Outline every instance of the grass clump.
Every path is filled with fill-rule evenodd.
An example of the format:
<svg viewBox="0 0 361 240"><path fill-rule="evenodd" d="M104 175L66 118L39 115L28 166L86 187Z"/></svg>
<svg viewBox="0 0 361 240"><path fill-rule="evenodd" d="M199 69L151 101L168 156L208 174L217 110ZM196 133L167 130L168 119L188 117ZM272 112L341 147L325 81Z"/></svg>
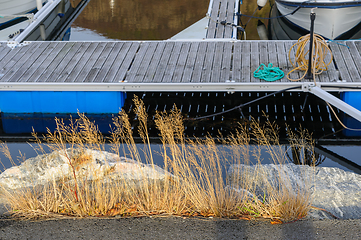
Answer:
<svg viewBox="0 0 361 240"><path fill-rule="evenodd" d="M222 217L248 219L255 217L271 218L273 223L292 221L305 216L310 208L310 194L307 180L295 184L288 167L287 152L278 140L276 125L269 122L263 127L253 120L250 127L241 126L230 136L215 139L209 136L204 139L187 139L184 135L182 113L175 107L169 113L159 112L154 118L162 144L160 152L163 158L162 171L154 162L154 153L151 148L147 124L148 119L144 104L136 97L134 111L139 120L138 133L143 140L144 148L139 152L133 137L133 129L124 110L114 119L114 126L109 139L112 151L119 156L125 156L132 159L129 163L140 174L140 178L105 178L108 174L117 172L120 168L105 162L103 166L109 166L104 173L86 166L93 161L91 149L104 152L105 140L96 127L85 115L79 113L79 118L66 126L62 120L56 119L57 130L44 136L48 147L63 157L68 170L67 174L61 178L54 177L45 184L11 190L3 187L2 194L14 215L29 218L44 216L61 215L82 217L91 216L146 216L159 214L185 216ZM300 152L309 147L309 143L293 135L292 150ZM262 165L262 152L266 152L274 163L272 173ZM257 147L251 149L252 139L256 142ZM257 159L255 164L250 162L251 157ZM156 171L160 178L152 177ZM37 151L44 152L40 146ZM53 159L48 159L49 165ZM302 154L296 155L302 158Z"/></svg>

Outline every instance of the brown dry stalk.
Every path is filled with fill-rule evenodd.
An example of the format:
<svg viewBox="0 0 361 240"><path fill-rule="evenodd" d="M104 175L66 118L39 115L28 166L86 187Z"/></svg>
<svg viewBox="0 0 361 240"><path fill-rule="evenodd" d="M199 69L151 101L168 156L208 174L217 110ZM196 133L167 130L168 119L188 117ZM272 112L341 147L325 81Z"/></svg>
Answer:
<svg viewBox="0 0 361 240"><path fill-rule="evenodd" d="M79 118L65 125L63 120L55 119L57 128L55 132L48 132L44 138L50 150L56 150L66 157L72 176L54 180L40 190L36 188L25 191L4 191L4 196L13 211L16 210L17 216L22 214L30 218L48 213L78 216L135 216L161 214L184 216L210 216L249 219L253 217L272 218L273 222L294 220L306 215L310 205L310 197L306 184L295 191L289 183L290 178L282 167L287 161L285 150L278 140L276 125L268 121L264 127L254 119L251 124L251 129L241 125L232 135L215 139L209 136L204 139L187 140L184 134L184 127L181 111L174 106L170 112L158 112L154 119L162 143L161 152L163 159L164 178L158 179L149 177L145 172L139 180L118 179L114 180L91 180L87 177L98 174L94 172L80 174L81 167L92 158L86 154L86 149L104 150L105 140L96 125L83 114L78 113ZM155 173L158 169L154 162L148 131L148 117L143 102L135 96L133 110L139 120L138 133L143 140L144 148L139 150L133 138L133 131L127 114L123 110L113 120L112 130L109 141L113 144L112 151L118 154L133 159L139 169L151 168ZM278 174L272 180L264 177L267 173L261 165L264 149L268 153L270 158L277 167ZM291 142L294 146L313 150L307 133L300 131L301 138L297 138L295 133ZM224 176L230 165L245 166L229 176ZM256 140L257 146L250 145L251 138ZM250 160L251 156L259 162L253 165ZM80 150L80 154L75 156L75 149ZM252 167L253 171L246 171L247 167ZM42 142L37 138L36 143Z"/></svg>
<svg viewBox="0 0 361 240"><path fill-rule="evenodd" d="M0 150L5 156L6 157L8 158L12 165L12 166L16 166L16 165L11 155L10 151L8 147L5 142L0 141ZM3 164L4 170L5 168Z"/></svg>

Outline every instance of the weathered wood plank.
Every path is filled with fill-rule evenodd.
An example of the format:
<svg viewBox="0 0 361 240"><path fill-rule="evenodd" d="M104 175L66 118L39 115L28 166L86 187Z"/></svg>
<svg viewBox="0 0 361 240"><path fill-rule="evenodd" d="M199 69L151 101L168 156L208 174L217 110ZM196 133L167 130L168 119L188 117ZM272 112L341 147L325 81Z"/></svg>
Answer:
<svg viewBox="0 0 361 240"><path fill-rule="evenodd" d="M242 80L243 71L242 64L242 44L241 42L237 42L233 44L233 50L232 69L232 81L237 82L241 82Z"/></svg>
<svg viewBox="0 0 361 240"><path fill-rule="evenodd" d="M228 23L232 23L234 22L235 12L235 1L233 0L228 0L227 8L226 13L226 20ZM228 26L225 27L224 32L224 37L227 38L238 37L232 35L233 33L233 27L232 27L228 25Z"/></svg>
<svg viewBox="0 0 361 240"><path fill-rule="evenodd" d="M242 68L241 70L242 72L241 77L242 75L241 82L250 82L251 80L251 43L249 42L242 42L242 57L241 55L242 61Z"/></svg>
<svg viewBox="0 0 361 240"><path fill-rule="evenodd" d="M188 42L184 43L182 43L182 44L179 57L178 58L178 62L177 60L176 64L172 80L172 82L181 82L184 71L186 64L187 58L191 44Z"/></svg>
<svg viewBox="0 0 361 240"><path fill-rule="evenodd" d="M287 79L287 75L290 70L291 70L289 67L288 54L289 49L286 49L285 46L284 42L280 41L270 41L270 43L275 43L274 50L275 51L276 51L275 55L277 56L278 67L284 72L285 76L279 81L284 82L290 81ZM273 53L273 47L269 50L272 51L272 55Z"/></svg>
<svg viewBox="0 0 361 240"><path fill-rule="evenodd" d="M352 61L353 65L347 65L351 74L352 80L354 82L360 82L361 80L361 57L359 52L356 47L355 42L347 41L346 44L349 48L348 51L346 50L342 52L345 52L344 57L346 57L346 56L351 59L349 61L353 60ZM347 55L346 53L347 51Z"/></svg>
<svg viewBox="0 0 361 240"><path fill-rule="evenodd" d="M355 52L352 53L355 54L355 56L361 56L361 41L353 41L354 44L356 49L355 48ZM358 67L359 72L361 69L360 67ZM361 64L359 63L358 62L357 66L360 66L358 64Z"/></svg>
<svg viewBox="0 0 361 240"><path fill-rule="evenodd" d="M118 55L124 44L124 42L116 42L115 45L104 63L98 74L94 80L94 82L103 82L106 76L113 64L115 64L115 60Z"/></svg>
<svg viewBox="0 0 361 240"><path fill-rule="evenodd" d="M108 42L105 47L97 59L94 65L84 80L84 82L94 82L98 74L103 67L103 65L113 49L113 48L115 44L114 42Z"/></svg>
<svg viewBox="0 0 361 240"><path fill-rule="evenodd" d="M8 52L2 59L0 62L1 69L0 70L0 74L5 74L9 69L7 68L7 64L11 63L12 65L16 63L19 58L20 57L28 50L32 47L28 45L25 46L16 48L9 51Z"/></svg>
<svg viewBox="0 0 361 240"><path fill-rule="evenodd" d="M320 82L324 82L337 81L338 75L336 68L335 70L335 66L333 62L333 60L328 67L327 65L327 70L323 71L319 76L319 80ZM329 63L331 59L331 55L330 54L326 54L328 55L324 56L324 63L327 64Z"/></svg>
<svg viewBox="0 0 361 240"><path fill-rule="evenodd" d="M253 72L259 67L260 63L260 57L259 46L258 42L252 40L250 48L251 60L250 73L251 77L250 80L252 82L258 82L261 81L253 76Z"/></svg>
<svg viewBox="0 0 361 240"><path fill-rule="evenodd" d="M200 42L199 45L197 54L194 68L192 76L192 82L200 82L204 63L205 59L205 55L207 47L207 43L205 42Z"/></svg>
<svg viewBox="0 0 361 240"><path fill-rule="evenodd" d="M226 19L227 3L229 1L225 0L222 0L224 1L220 1L220 6L218 16L218 20L219 22L227 20ZM229 28L229 26L226 27L225 25L219 24L216 27L216 33L215 38L225 38L228 36L225 36L225 28Z"/></svg>
<svg viewBox="0 0 361 240"><path fill-rule="evenodd" d="M231 78L231 71L232 53L233 43L229 42L225 42L224 45L223 55L221 71L220 77L220 81L223 82L229 81Z"/></svg>
<svg viewBox="0 0 361 240"><path fill-rule="evenodd" d="M121 82L125 80L125 75L126 77L127 72L130 68L136 54L140 46L140 43L138 42L133 42L131 45L131 46L125 55L124 59L122 60L121 64L118 69L116 74L112 80L109 82Z"/></svg>
<svg viewBox="0 0 361 240"><path fill-rule="evenodd" d="M330 43L330 47L332 51L333 55L339 71L340 72L340 76L342 80L350 81L351 77L348 71L346 64L342 56L342 54L338 44L336 43Z"/></svg>
<svg viewBox="0 0 361 240"><path fill-rule="evenodd" d="M87 77L93 68L95 63L105 48L107 44L106 42L102 42L98 44L89 58L87 59L86 63L82 69L77 76L76 82L85 82Z"/></svg>
<svg viewBox="0 0 361 240"><path fill-rule="evenodd" d="M64 67L63 71L59 74L57 79L54 79L55 82L64 82L71 73L73 72L75 67L79 64L81 64L81 61L84 61L82 57L87 50L90 45L90 43L89 42L85 42L81 44L81 45L74 55L72 56L67 65L67 66Z"/></svg>
<svg viewBox="0 0 361 240"><path fill-rule="evenodd" d="M210 82L218 82L220 81L220 77L222 64L222 58L223 54L224 42L222 42L220 43L215 45L214 56L213 62L211 75L210 78Z"/></svg>
<svg viewBox="0 0 361 240"><path fill-rule="evenodd" d="M93 42L87 47L85 52L81 55L80 51L79 53L79 57L81 57L77 63L74 67L72 71L66 76L65 77L64 75L65 79L59 79L59 81L70 82L80 82L82 81L78 76L81 72L84 67L87 63L87 60L90 59L91 56L99 44L100 43L94 42ZM86 46L88 45L84 45L84 49Z"/></svg>
<svg viewBox="0 0 361 240"><path fill-rule="evenodd" d="M0 62L1 62L3 58L7 56L7 55L11 50L11 48L6 45L8 44L4 43L0 43Z"/></svg>
<svg viewBox="0 0 361 240"><path fill-rule="evenodd" d="M76 42L71 45L67 46L67 44L63 49L58 55L44 72L38 79L37 82L55 82L58 77L67 65L74 55L78 50L82 44L81 42Z"/></svg>
<svg viewBox="0 0 361 240"><path fill-rule="evenodd" d="M280 65L278 60L277 49L275 41L268 41L267 43L266 41L268 56L268 62L273 64L273 67L279 67L279 65ZM282 81L284 78L279 80L277 81Z"/></svg>
<svg viewBox="0 0 361 240"><path fill-rule="evenodd" d="M201 78L201 82L210 82L211 78L213 61L214 59L214 51L216 43L214 42L208 42L207 44L207 48L205 56L205 61L203 66Z"/></svg>
<svg viewBox="0 0 361 240"><path fill-rule="evenodd" d="M166 44L164 43L166 42L159 42L157 46L157 48L154 54L151 62L147 70L144 80L144 82L152 82L156 73L156 70L164 50Z"/></svg>
<svg viewBox="0 0 361 240"><path fill-rule="evenodd" d="M148 48L150 47L151 43L149 42L144 42L146 43L141 43L138 51L131 66L131 67L127 73L125 79L128 82L133 82L139 69L139 67L140 67L144 57L146 56Z"/></svg>
<svg viewBox="0 0 361 240"><path fill-rule="evenodd" d="M277 67L278 67L285 73L285 77L282 79L280 80L283 82L287 80L286 75L289 70L288 65L288 60L287 55L288 57L288 51L286 51L285 47L283 42L279 41L270 41L268 44L269 49L270 53L270 60L272 63L273 55L277 61Z"/></svg>
<svg viewBox="0 0 361 240"><path fill-rule="evenodd" d="M215 38L216 34L216 29L218 25L217 21L218 19L218 15L220 3L221 0L214 0L210 15L210 19L207 31L206 38Z"/></svg>
<svg viewBox="0 0 361 240"><path fill-rule="evenodd" d="M150 45L147 50L146 55L145 55L141 64L139 67L138 71L135 76L133 80L127 79L128 82L134 81L135 82L142 82L145 76L147 70L149 66L152 59L152 57L157 47L158 43L157 42L150 44Z"/></svg>
<svg viewBox="0 0 361 240"><path fill-rule="evenodd" d="M20 76L17 78L17 82L27 82L32 75L37 71L38 71L40 67L47 58L52 55L55 50L56 53L58 42L49 42L48 46L36 60L37 61L32 62L28 69L23 73L21 77Z"/></svg>
<svg viewBox="0 0 361 240"><path fill-rule="evenodd" d="M28 80L28 82L36 82L40 80L40 81L44 78L43 82L46 81L46 77L50 75L52 71L68 52L72 47L75 43L67 43L63 42L65 43L58 43L55 47L47 57L31 76Z"/></svg>
<svg viewBox="0 0 361 240"><path fill-rule="evenodd" d="M34 47L33 51L27 53L28 57L25 58L25 56L19 60L17 64L13 66L13 69L14 73L11 77L11 75L6 76L6 74L3 79L4 81L15 82L19 81L19 80L24 73L30 68L33 63L37 61L40 55L42 55L45 50L50 44L49 42L40 43L38 48ZM7 80L6 77L10 77Z"/></svg>
<svg viewBox="0 0 361 240"><path fill-rule="evenodd" d="M328 70L326 72L328 77L327 82L331 82L338 81L339 79L339 72L336 68L334 61L332 61L328 67ZM326 54L328 55L325 58L325 62L326 64L331 60L331 56L330 54Z"/></svg>
<svg viewBox="0 0 361 240"><path fill-rule="evenodd" d="M168 64L169 59L174 46L174 42L167 42L158 65L153 79L153 82L162 82L162 81L164 74L165 71Z"/></svg>
<svg viewBox="0 0 361 240"><path fill-rule="evenodd" d="M269 63L268 53L268 49L267 42L263 41L261 41L260 43L259 41L258 52L259 50L260 59L259 66L262 64L263 64L267 67ZM263 82L265 81L257 78L255 78L259 80L258 81ZM257 66L253 66L256 67L253 71L254 71L258 68ZM252 74L253 76L253 73Z"/></svg>
<svg viewBox="0 0 361 240"><path fill-rule="evenodd" d="M128 55L128 52L130 52L129 56L130 55L134 53L132 52L137 50L138 45L134 45L130 42L125 42L122 46L116 58L107 73L103 81L104 82L115 82L115 78L118 71L120 67L125 60L127 55ZM131 46L133 45L133 47L131 50Z"/></svg>
<svg viewBox="0 0 361 240"><path fill-rule="evenodd" d="M64 58L59 61L59 62L52 71L52 72L47 79L42 79L42 81L51 82L56 82L56 79L60 76L61 76L64 70L74 56L79 50L81 48L82 44L81 42L76 42L69 51L64 57Z"/></svg>
<svg viewBox="0 0 361 240"><path fill-rule="evenodd" d="M163 82L181 82L180 78L181 78L183 73L179 74L179 69L176 70L176 67L180 68L181 67L177 65L178 60L180 56L183 56L183 59L187 57L188 52L185 52L183 48L184 48L182 42L175 42L169 61L166 67L162 81Z"/></svg>
<svg viewBox="0 0 361 240"><path fill-rule="evenodd" d="M0 81L6 81L10 78L5 77L7 76L11 77L14 73L15 68L16 70L16 65L19 61L19 60L23 58L24 60L28 59L29 55L31 55L40 45L37 43L31 43L31 44L24 46L19 49L15 48L0 62L0 66L2 66L1 70L0 71ZM22 62L19 63L22 64Z"/></svg>
<svg viewBox="0 0 361 240"><path fill-rule="evenodd" d="M195 68L196 60L198 52L199 44L199 42L192 42L191 45L190 50L187 57L187 60L184 72L182 78L181 82L192 82L193 80L193 74L192 74Z"/></svg>
<svg viewBox="0 0 361 240"><path fill-rule="evenodd" d="M359 54L361 55L361 41L354 41L355 46L357 49Z"/></svg>
<svg viewBox="0 0 361 240"><path fill-rule="evenodd" d="M345 62L345 64L347 68L347 72L349 73L350 77L350 79L346 79L347 82L353 82L354 80L356 81L361 78L360 77L359 72L358 74L357 68L354 62L350 52L349 45L353 43L346 43L346 46L342 45L339 45L340 50L343 58Z"/></svg>
<svg viewBox="0 0 361 240"><path fill-rule="evenodd" d="M299 81L303 74L304 73L299 70L298 70L291 72L296 66L293 66L290 61L291 60L295 65L295 48L291 46L293 46L294 42L289 41L285 41L284 44L285 50L287 54L287 62L288 70L286 74L286 77L288 75L288 77L294 81ZM289 73L291 74L287 74Z"/></svg>

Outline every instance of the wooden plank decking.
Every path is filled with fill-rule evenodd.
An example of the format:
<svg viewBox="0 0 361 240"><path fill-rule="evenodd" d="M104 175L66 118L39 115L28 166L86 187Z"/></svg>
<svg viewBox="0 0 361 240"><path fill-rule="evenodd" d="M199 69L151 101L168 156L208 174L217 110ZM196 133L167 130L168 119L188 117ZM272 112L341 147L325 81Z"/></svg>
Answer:
<svg viewBox="0 0 361 240"><path fill-rule="evenodd" d="M33 89L48 83L69 84L68 88L77 83L79 87L86 84L103 83L111 83L119 86L127 86L126 91L141 90L141 84L156 84L165 83L169 86L178 83L185 84L187 90L190 85L198 86L215 83L225 88L230 85L238 85L238 90L251 91L255 89L249 89L250 84L258 84L260 87L259 91L276 90L278 85L282 87L295 85L285 77L278 81L270 83L253 77L253 73L261 63L267 64L272 62L274 66L280 67L286 74L293 68L288 60L288 52L294 41L219 41L208 40L204 41L143 41L95 42L32 42L25 46L16 48L12 50L2 42L0 46L0 89L11 90L24 89L23 86L29 86L34 82ZM361 41L346 41L347 46L330 43L334 59L328 70L316 77L316 82L327 83L336 83L340 81L345 81L353 86L361 86ZM301 73L293 73L292 78L298 78ZM174 89L161 88L165 91ZM177 89L182 90L177 84ZM97 90L96 86L93 90Z"/></svg>
<svg viewBox="0 0 361 240"><path fill-rule="evenodd" d="M237 30L229 25L226 26L219 23L222 21L226 21L228 23L234 23L238 24L238 17L234 14L239 11L239 5L238 0L211 0L208 13L209 20L207 29L206 38L230 38L237 39Z"/></svg>

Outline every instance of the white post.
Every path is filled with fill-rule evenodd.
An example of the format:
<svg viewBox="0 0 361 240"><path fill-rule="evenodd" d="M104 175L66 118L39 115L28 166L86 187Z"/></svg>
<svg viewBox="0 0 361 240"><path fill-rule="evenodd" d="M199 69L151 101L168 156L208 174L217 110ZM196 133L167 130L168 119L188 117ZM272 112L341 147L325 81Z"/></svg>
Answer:
<svg viewBox="0 0 361 240"><path fill-rule="evenodd" d="M46 34L45 25L44 24L40 24L39 27L41 38L44 42L46 39Z"/></svg>
<svg viewBox="0 0 361 240"><path fill-rule="evenodd" d="M41 9L43 5L42 4L42 0L36 0L37 10L40 10Z"/></svg>

